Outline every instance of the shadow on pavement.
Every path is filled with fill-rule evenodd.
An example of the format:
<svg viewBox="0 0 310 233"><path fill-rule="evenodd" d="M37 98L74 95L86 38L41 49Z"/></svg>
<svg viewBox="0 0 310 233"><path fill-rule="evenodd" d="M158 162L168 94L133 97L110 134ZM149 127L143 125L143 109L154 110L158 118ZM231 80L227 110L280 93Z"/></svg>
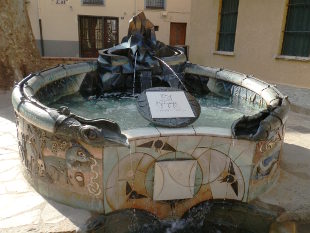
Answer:
<svg viewBox="0 0 310 233"><path fill-rule="evenodd" d="M12 104L11 99L12 90L5 91L1 90L0 91L0 117L6 118L6 119L15 123L15 119L14 112Z"/></svg>

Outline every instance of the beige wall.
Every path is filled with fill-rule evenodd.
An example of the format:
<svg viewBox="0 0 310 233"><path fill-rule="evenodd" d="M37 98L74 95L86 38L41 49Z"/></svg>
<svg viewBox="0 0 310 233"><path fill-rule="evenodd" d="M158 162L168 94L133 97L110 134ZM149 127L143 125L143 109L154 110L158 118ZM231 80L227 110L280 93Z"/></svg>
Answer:
<svg viewBox="0 0 310 233"><path fill-rule="evenodd" d="M189 43L190 47L190 60L194 63L211 66L222 67L242 72L248 74L252 74L258 78L265 80L271 83L283 83L297 86L310 88L310 60L306 59L307 61L275 59L279 55L282 43L282 32L286 17L286 8L287 0L239 0L239 4L234 53L229 56L214 54L216 50L216 46L219 15L219 6L220 0L193 0L191 14L191 34Z"/></svg>
<svg viewBox="0 0 310 233"><path fill-rule="evenodd" d="M187 37L188 37L190 26L190 8L191 10L190 0L166 0L166 6L165 10L149 10L144 8L144 0L105 0L105 6L93 6L81 5L81 0L67 0L65 5L56 4L56 0L30 0L27 6L34 34L36 39L40 39L39 23L38 22L40 17L42 21L43 36L44 40L74 42L78 42L79 38L78 31L78 15L101 16L119 17L119 41L127 34L129 20L137 12L144 10L146 15L154 24L159 26L159 30L156 34L158 39L165 43L169 44L170 26L170 22L184 22L188 24L187 29ZM163 11L167 11L167 16L162 16Z"/></svg>

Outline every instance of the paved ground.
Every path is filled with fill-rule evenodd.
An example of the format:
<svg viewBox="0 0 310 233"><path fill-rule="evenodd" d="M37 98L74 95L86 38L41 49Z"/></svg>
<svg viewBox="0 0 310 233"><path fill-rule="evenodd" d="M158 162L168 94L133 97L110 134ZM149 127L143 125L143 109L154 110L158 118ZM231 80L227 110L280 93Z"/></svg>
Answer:
<svg viewBox="0 0 310 233"><path fill-rule="evenodd" d="M0 92L0 198L0 232L74 232L85 223L91 217L91 213L84 210L76 209L47 200L35 192L24 179L21 173L16 138L16 132L13 112L10 99L10 92ZM266 193L260 197L260 201L266 203L279 206L285 209L285 213L279 217L279 221L289 221L293 220L299 222L298 232L308 232L310 219L310 118L308 115L290 112L289 117L283 150L283 155L281 165L281 174L277 184ZM296 101L297 111L299 103L310 101L310 90L307 92L303 93L299 96L294 92L297 100L299 97L302 101ZM302 110L308 106L302 104ZM293 230L285 232L295 232Z"/></svg>
<svg viewBox="0 0 310 233"><path fill-rule="evenodd" d="M291 107L292 111L304 114L310 114L310 90L305 88L299 88L286 85L278 84L277 83L277 88L285 95L289 96L289 99L291 103Z"/></svg>

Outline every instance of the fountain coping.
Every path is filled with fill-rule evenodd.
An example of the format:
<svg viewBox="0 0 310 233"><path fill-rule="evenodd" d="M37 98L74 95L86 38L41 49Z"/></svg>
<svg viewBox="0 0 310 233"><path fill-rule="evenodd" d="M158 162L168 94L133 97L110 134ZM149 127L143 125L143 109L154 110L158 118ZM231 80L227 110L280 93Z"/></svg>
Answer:
<svg viewBox="0 0 310 233"><path fill-rule="evenodd" d="M74 76L74 78L68 89L70 92L65 94L72 94L78 91L80 85L87 72L95 71L97 68L97 62L85 62L67 65L62 65L36 73L28 75L25 79L15 86L12 96L12 101L15 111L23 117L29 122L49 132L54 133L56 132L56 122L58 118L64 118L69 117L60 113L55 109L49 108L41 103L35 98L35 94L42 88L58 80ZM256 139L269 137L264 131L274 128L277 128L285 123L287 112L289 108L289 104L286 97L279 92L275 87L255 78L255 77L232 71L220 68L206 67L198 65L186 63L185 73L188 73L205 76L210 79L231 82L231 83L245 87L261 96L266 102L269 108L279 109L269 116L269 122L265 129L262 129L263 133L257 136ZM201 127L197 132L202 133L208 133L210 128ZM238 138L232 129L232 137ZM210 131L214 133L215 129Z"/></svg>

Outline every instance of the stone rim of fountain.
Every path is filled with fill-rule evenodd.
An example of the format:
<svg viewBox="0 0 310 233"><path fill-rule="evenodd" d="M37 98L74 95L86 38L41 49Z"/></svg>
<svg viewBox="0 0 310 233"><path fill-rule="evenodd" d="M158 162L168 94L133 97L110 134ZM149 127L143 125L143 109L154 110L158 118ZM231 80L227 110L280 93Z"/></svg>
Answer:
<svg viewBox="0 0 310 233"><path fill-rule="evenodd" d="M205 76L214 81L213 87L218 82L229 82L241 86L254 92L265 100L269 110L264 111L253 116L245 116L238 119L232 124L231 131L232 137L237 138L251 140L265 140L274 131L286 122L289 108L289 102L287 97L282 95L274 86L250 76L240 73L220 68L215 68L186 63L185 73L191 74ZM12 97L13 106L15 111L29 122L51 133L57 133L57 124L60 120L69 118L76 115L71 113L64 114L60 111L47 107L34 98L37 91L47 85L59 80L69 77L76 76L79 81L71 83L69 89L72 93L78 90L78 86L85 74L85 73L97 70L97 62L86 62L69 65L60 65L53 68L29 75L24 80L17 84L13 90ZM240 129L252 120L259 124L255 134L244 134ZM120 128L117 125L115 128L118 134L121 134ZM107 121L105 118L101 121ZM84 119L80 117L78 119ZM240 134L238 130L242 132Z"/></svg>

